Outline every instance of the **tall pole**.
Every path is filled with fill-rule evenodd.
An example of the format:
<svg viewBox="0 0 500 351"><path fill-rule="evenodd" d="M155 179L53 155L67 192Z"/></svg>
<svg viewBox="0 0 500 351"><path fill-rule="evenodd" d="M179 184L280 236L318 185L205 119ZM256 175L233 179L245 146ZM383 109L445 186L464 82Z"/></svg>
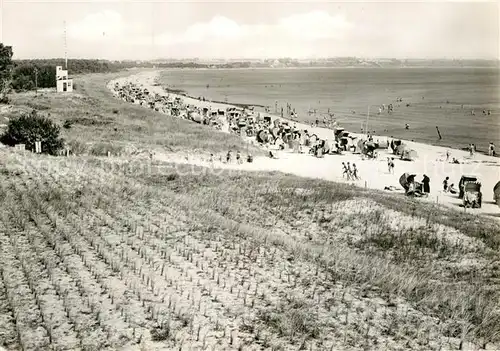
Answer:
<svg viewBox="0 0 500 351"><path fill-rule="evenodd" d="M36 67L34 68L35 76L35 86L36 96L37 94L37 81L38 71Z"/></svg>
<svg viewBox="0 0 500 351"><path fill-rule="evenodd" d="M154 2L151 2L151 47L151 55L153 60L157 58L155 54L155 44L154 17Z"/></svg>
<svg viewBox="0 0 500 351"><path fill-rule="evenodd" d="M65 70L69 69L68 68L67 61L67 39L66 26L66 22L64 19L64 42L65 60Z"/></svg>

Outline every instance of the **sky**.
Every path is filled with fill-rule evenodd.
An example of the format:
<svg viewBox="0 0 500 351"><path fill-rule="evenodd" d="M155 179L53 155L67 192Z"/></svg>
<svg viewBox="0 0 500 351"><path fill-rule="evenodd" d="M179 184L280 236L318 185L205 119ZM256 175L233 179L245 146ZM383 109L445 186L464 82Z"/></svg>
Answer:
<svg viewBox="0 0 500 351"><path fill-rule="evenodd" d="M308 58L353 56L371 58L415 58L500 59L500 53L500 7L499 2L352 2L346 3L302 1L248 2L210 1L105 1L89 0L68 1L48 0L0 0L0 42L13 46L14 58L47 58L64 57L64 30L66 22L66 44L69 58L93 58L117 60L127 59L138 60L160 58L271 58L281 57Z"/></svg>

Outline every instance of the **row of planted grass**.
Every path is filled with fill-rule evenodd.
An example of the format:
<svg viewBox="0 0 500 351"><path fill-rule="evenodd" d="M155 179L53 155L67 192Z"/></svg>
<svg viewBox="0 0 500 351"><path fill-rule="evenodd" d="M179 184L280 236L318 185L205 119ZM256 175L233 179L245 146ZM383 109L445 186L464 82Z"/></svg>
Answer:
<svg viewBox="0 0 500 351"><path fill-rule="evenodd" d="M167 188L178 194L187 212L191 208L207 225L215 223L228 226L241 235L254 237L261 245L271 243L282 247L297 256L317 262L331 271L333 278L378 289L386 296L401 296L421 310L448 322L455 321L454 333L463 332L485 342L497 339L496 330L500 330L500 314L498 310L499 290L496 280L494 257L498 255L498 240L499 226L496 222L448 209L438 208L432 204L416 202L397 196L326 182L309 180L286 175L278 177L271 174L242 174L218 176L207 173L203 175L190 175L187 169L182 176L177 173L147 177L141 180L154 187ZM377 233L368 235L354 247L334 242L327 245L316 242L299 241L282 232L270 230L278 217L292 225L298 214L309 211L312 220L322 205L349 200L368 198L380 205L417 219L424 219L429 227L409 232L394 233L378 212L369 213L362 220L380 229ZM451 244L437 238L435 225L442 225L456 229L465 235L480 240L486 248L477 252L477 258L486 260L482 273L462 271L460 276L450 271L447 262L469 250L457 244ZM353 229L365 233L365 228L361 226ZM351 225L353 221L347 221L345 225ZM383 254L390 249L391 255Z"/></svg>
<svg viewBox="0 0 500 351"><path fill-rule="evenodd" d="M463 248L442 247L446 242L435 240L432 224L446 224L454 213L450 210L437 209L431 205L415 203L395 196L327 182L309 180L291 176L262 173L212 174L199 168L194 175L191 166L176 165L173 171L155 175L122 173L130 183L130 192L117 190L117 202L128 201L147 204L151 201L160 201L166 206L170 205L182 208L189 217L196 218L201 229L208 230L214 226L225 229L225 233L236 240L240 237L253 240L257 246L275 245L289 252L291 256L313 262L330 272L330 280L361 287L375 296L380 295L386 299L403 298L424 313L438 317L449 327L449 335L465 332L468 338L482 344L496 340L500 324L498 309L498 286L483 275L470 274L442 280L446 260L460 253ZM300 213L302 221L317 222L321 218L318 214L324 211L328 204L362 200L367 198L384 204L391 203L393 196L398 210L408 209L408 215L417 218L434 213L425 219L429 225L429 231L417 231L408 235L391 233L383 215L376 211L358 215L361 219L352 230L364 233L363 223L370 223L380 228L378 233L372 233L356 246L342 241L301 240L295 233L302 228L294 222ZM53 207L62 210L69 205L75 206L75 196L82 197L88 190L83 186L71 193L47 192L47 200ZM486 249L477 252L477 256L494 257L486 253L499 252L490 240L479 237L473 232L462 230L462 234L482 240ZM107 209L114 205L99 200L93 191L91 198L83 198L98 208L103 207ZM496 223L484 220L478 224L480 230L498 233ZM436 260L425 260L430 256L414 254L421 249L426 250L430 248L440 252ZM85 163L86 171L109 161L100 159L95 159ZM67 159L67 167L78 170L80 159ZM339 231L354 223L348 217L346 221L339 224L335 230ZM113 176L120 176L120 168L113 168ZM455 228L468 228L460 223L452 222ZM272 225L279 222L281 226L277 231ZM329 230L322 230L318 235L327 235ZM384 255L389 250L400 255ZM493 269L493 265L485 264L484 269ZM107 184L103 178L103 192Z"/></svg>

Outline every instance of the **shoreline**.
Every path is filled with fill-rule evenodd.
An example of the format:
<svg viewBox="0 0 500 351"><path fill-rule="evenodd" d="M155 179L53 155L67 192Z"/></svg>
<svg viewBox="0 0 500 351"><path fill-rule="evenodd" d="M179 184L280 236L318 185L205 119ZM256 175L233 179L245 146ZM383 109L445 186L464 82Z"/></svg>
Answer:
<svg viewBox="0 0 500 351"><path fill-rule="evenodd" d="M399 92L405 103L397 101L399 76L411 78L420 73L399 73L389 70L385 73L373 73L366 86L360 86L359 97L356 86L362 81L363 74L348 70L338 74L328 70L314 74L315 78L323 76L339 80L340 87L345 80L354 80L353 87L345 91L336 84L331 94L326 89L329 85L320 79L319 87L300 93L307 82L308 72L289 73L292 80L288 83L281 79L280 71L268 69L253 73L249 68L242 73L231 74L229 70L219 72L215 70L209 71L206 78L204 74L188 71L160 70L158 83L169 89L180 89L187 96L196 98L200 96L210 100L237 106L256 106L255 111L264 112L263 105L269 107L270 114L280 115L280 107L284 109L284 118L309 125L319 119L319 126L328 128L328 124L323 124L323 117L329 119L329 115L348 130L360 133L363 126L369 122L371 134L416 142L458 150L465 150L470 143L476 144L476 152L487 154L489 141L500 147L500 100L486 98L490 95L472 96L461 87L438 94L432 91L434 85L426 86L420 78L414 87L405 83ZM484 77L485 73L479 76L472 72L460 74L452 73L442 73L453 81L462 77ZM287 115L285 106L289 104L298 113L294 119ZM378 111L382 104L394 104L394 109L390 114L386 110ZM371 87L374 77L381 77L382 88ZM238 79L248 78L249 82L238 86ZM433 83L435 79L432 73L426 73ZM435 125L439 127L442 138L436 133ZM491 116L480 112L491 109ZM410 129L404 128L407 121L410 125ZM483 78L474 78L476 82ZM483 72L491 72L488 68ZM275 106L276 102L278 106L277 112Z"/></svg>
<svg viewBox="0 0 500 351"><path fill-rule="evenodd" d="M154 80L157 86L161 87L168 93L189 98L195 100L202 102L207 102L211 103L222 104L233 107L247 108L250 106L264 108L267 106L256 104L249 104L237 103L229 101L207 100L203 101L193 95L189 95L189 93L182 89L173 89L166 87L159 82L158 83L158 78ZM427 142L419 140L415 141L411 141L400 138L391 138L395 140L400 140L403 142L412 142L444 148L452 150L469 152L466 147L459 148L452 145L441 145L436 142ZM259 111L265 116L270 116L274 118L279 118L290 122L304 124L308 122L300 119L291 119L287 117L282 117L272 113L263 112ZM373 135L374 137L383 138L389 138L391 133L387 132L388 133ZM488 157L488 152L480 149L476 149L475 154L482 154ZM318 125L317 128L321 128L331 130L333 133L333 130L327 127ZM498 153L494 156L489 156L491 157L500 158L500 153ZM360 133L350 133L353 135L365 135Z"/></svg>
<svg viewBox="0 0 500 351"><path fill-rule="evenodd" d="M165 92L176 95L182 96L202 102L206 102L198 98L200 97L196 97L192 95L189 95L189 93L182 89L172 89L164 86L160 83L154 83L158 85L156 86L161 86L165 91ZM251 106L252 106L264 108L266 107L264 105L254 104L250 104L236 103L227 101L223 101L211 100L209 102L213 103L222 104L226 104L242 108L247 108Z"/></svg>
<svg viewBox="0 0 500 351"><path fill-rule="evenodd" d="M402 140L410 148L416 150L419 156L416 160L410 162L401 160L396 156L384 149L378 149L380 155L379 159L362 159L359 154L346 152L341 155L327 155L323 158L317 158L308 154L302 154L283 151L278 152L278 159L271 159L267 157L255 157L254 162L240 165L223 163L212 165L199 155L186 161L181 155L169 154L159 151L158 160L169 162L184 163L209 167L254 171L277 171L296 175L308 178L316 178L362 186L374 189L383 190L389 186L394 186L398 189L391 193L405 195L399 183L399 176L404 173L417 174L418 180L424 173L430 177L432 183L430 195L426 198L418 198L424 201L432 202L459 209L463 201L456 196L443 192L441 182L446 176L450 176L450 182L458 186L458 179L465 174L477 174L482 182L483 204L482 208L467 211L469 212L486 214L499 219L499 208L492 200L493 187L500 178L500 163L497 158L481 154L477 154L471 159L466 151L454 149L452 155L459 160L461 164L453 164L446 161L446 153L450 148ZM164 88L155 84L159 71L149 71L110 81L107 86L111 88L116 81L129 82L141 85L149 90L162 95L166 94ZM212 103L180 95L169 93L175 97L179 97L187 104L199 107L210 107L215 109L235 106L229 103ZM346 181L342 176L342 162L356 163L361 176L361 180ZM312 127L299 122L291 121L296 124L299 129L306 129L320 138L331 140L333 136L333 130L317 127ZM394 157L396 165L394 174L387 172L386 157ZM374 136L373 139L387 140L386 136ZM366 136L358 133L349 133L353 136L360 137ZM273 118L282 118L271 114L264 114Z"/></svg>

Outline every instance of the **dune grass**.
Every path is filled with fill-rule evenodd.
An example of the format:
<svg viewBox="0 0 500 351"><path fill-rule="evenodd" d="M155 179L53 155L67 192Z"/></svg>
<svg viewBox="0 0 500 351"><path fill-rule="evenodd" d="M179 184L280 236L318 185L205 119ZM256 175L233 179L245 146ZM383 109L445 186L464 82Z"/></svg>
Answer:
<svg viewBox="0 0 500 351"><path fill-rule="evenodd" d="M50 309L43 283L32 279L28 269L38 260L56 301L60 300L61 324L70 329L74 344L90 345L91 336L65 325L78 322L89 298L90 313L98 320L92 332L104 335L96 339L101 348L127 346L153 349L161 345L169 347L226 347L236 349L250 345L278 349L296 347L319 349L372 348L454 349L491 346L498 342L499 319L498 248L492 238L500 231L497 222L482 219L469 231L471 218L455 216L452 211L400 199L398 206L382 193L331 183L271 173L214 173L208 169L142 161L132 167L126 158L66 158L22 156L18 153L1 151L0 195L6 205L0 218L4 256L2 269L5 288L0 300L6 301L12 320L28 311L13 297L23 285L17 280L25 275L26 298L37 312L34 321L16 320L20 328L41 327L40 339L32 340L27 331L20 334L25 344L62 343L63 335L50 331L55 327L46 315ZM16 329L8 323L1 330L11 330L11 342L15 339ZM122 299L128 294L135 297L133 304ZM487 238L478 233L492 233Z"/></svg>

